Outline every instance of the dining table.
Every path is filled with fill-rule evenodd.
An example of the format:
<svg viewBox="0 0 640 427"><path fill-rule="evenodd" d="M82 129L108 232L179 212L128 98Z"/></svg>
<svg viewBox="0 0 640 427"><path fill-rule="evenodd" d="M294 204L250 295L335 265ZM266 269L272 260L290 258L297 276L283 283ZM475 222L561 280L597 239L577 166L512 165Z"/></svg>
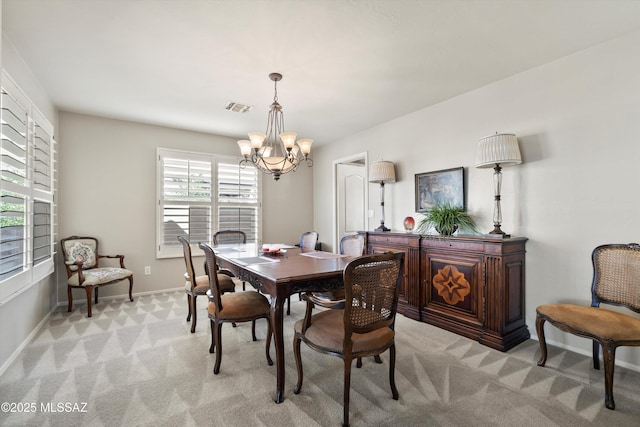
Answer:
<svg viewBox="0 0 640 427"><path fill-rule="evenodd" d="M250 284L261 293L270 296L270 316L273 330L276 353L276 366L277 374L275 402L280 403L284 401L285 365L285 357L283 331L284 304L288 297L297 293L310 291L317 292L344 289L343 272L346 266L354 257L284 245L268 245L270 252L263 252L263 246L253 243L220 245L213 248L219 266L231 271L237 278Z"/></svg>

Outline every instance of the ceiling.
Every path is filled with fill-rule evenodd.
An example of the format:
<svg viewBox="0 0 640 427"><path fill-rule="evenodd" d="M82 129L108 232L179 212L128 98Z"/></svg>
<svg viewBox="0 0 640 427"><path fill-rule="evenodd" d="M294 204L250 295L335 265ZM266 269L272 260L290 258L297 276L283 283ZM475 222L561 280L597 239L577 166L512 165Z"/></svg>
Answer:
<svg viewBox="0 0 640 427"><path fill-rule="evenodd" d="M486 85L640 28L640 0L524 0L520 1L466 0L385 1L309 0L305 1L193 0L2 0L2 26L4 41L13 44L57 107L61 110L167 126L246 139L247 131L265 131L268 107L273 100L273 83L267 76L273 71L285 75L278 85L278 98L283 107L286 130L298 132L299 138L312 138L319 144L330 142ZM249 113L234 113L224 109L229 100L255 107Z"/></svg>

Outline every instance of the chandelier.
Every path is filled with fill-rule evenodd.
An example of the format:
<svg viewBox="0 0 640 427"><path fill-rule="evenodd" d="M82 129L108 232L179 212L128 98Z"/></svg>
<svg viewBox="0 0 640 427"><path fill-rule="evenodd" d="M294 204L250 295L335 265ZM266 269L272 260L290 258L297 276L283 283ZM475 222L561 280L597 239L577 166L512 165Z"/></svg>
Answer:
<svg viewBox="0 0 640 427"><path fill-rule="evenodd" d="M243 140L237 141L244 159L240 163L241 168L249 164L253 164L262 172L271 174L276 182L284 174L296 170L299 164L304 161L310 168L313 163L309 156L313 139L301 139L296 141L297 133L285 131L282 107L278 102L277 89L277 82L282 79L282 75L278 73L272 73L268 76L274 83L274 99L269 111L266 132L248 132L249 140Z"/></svg>

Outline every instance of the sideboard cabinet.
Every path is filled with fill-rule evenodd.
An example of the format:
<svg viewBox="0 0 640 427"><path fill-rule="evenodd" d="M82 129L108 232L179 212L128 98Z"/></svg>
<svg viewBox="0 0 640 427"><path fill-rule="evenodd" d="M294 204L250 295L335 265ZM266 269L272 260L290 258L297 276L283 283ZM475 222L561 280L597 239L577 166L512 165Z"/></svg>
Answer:
<svg viewBox="0 0 640 427"><path fill-rule="evenodd" d="M405 251L405 274L400 293L398 311L408 317L426 322L478 341L492 348L505 351L529 338L530 334L525 323L525 250L526 238L493 238L485 236L465 236L457 237L421 236L411 233L362 232L366 240L367 253L376 253L390 251Z"/></svg>

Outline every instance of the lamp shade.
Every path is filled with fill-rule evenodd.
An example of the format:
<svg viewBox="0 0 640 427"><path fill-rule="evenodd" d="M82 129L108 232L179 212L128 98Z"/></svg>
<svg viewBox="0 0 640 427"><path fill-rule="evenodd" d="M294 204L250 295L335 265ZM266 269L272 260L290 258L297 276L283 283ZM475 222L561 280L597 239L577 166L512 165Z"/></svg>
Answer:
<svg viewBox="0 0 640 427"><path fill-rule="evenodd" d="M298 144L303 155L307 155L310 154L311 148L312 142L313 144L313 139L300 139L299 141L298 139Z"/></svg>
<svg viewBox="0 0 640 427"><path fill-rule="evenodd" d="M395 175L394 164L389 161L379 161L372 163L369 175L369 182L374 183L392 183L396 181Z"/></svg>
<svg viewBox="0 0 640 427"><path fill-rule="evenodd" d="M480 139L478 145L476 159L476 168L493 168L497 163L501 166L510 166L522 163L520 152L517 139L514 134L495 134Z"/></svg>
<svg viewBox="0 0 640 427"><path fill-rule="evenodd" d="M237 142L241 150L241 154L245 157L247 157L251 155L251 149L252 151L251 142L247 140L241 140Z"/></svg>

